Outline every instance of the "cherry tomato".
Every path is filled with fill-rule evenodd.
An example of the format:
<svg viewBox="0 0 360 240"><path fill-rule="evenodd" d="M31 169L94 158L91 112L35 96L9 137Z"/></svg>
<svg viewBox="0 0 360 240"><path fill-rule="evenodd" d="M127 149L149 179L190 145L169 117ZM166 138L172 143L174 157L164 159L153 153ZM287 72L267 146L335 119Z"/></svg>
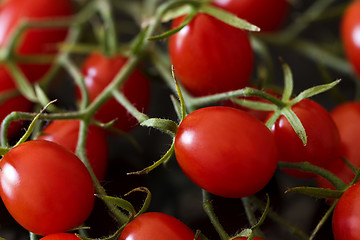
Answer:
<svg viewBox="0 0 360 240"><path fill-rule="evenodd" d="M360 154L358 150L360 147L360 127L358 123L360 120L360 102L348 102L343 104L339 105L331 111L331 115L338 129L341 143L341 147L340 154L356 167L360 167ZM346 183L350 183L353 179L355 175L351 169L345 164L343 160L339 158L333 165L328 169L336 175ZM328 181L324 179L319 177L317 180L320 187L333 188L333 187Z"/></svg>
<svg viewBox="0 0 360 240"><path fill-rule="evenodd" d="M340 155L340 139L338 131L334 122L329 113L319 104L309 99L305 99L292 106L293 111L297 115L306 131L307 139L307 144L305 147L297 135L288 121L284 116L281 116L273 126L271 130L275 137L279 152L279 161L290 162L304 162L306 161L314 165L325 168L332 164ZM314 177L314 174L310 173L305 173L297 170L287 169L285 171L290 174L297 177Z"/></svg>
<svg viewBox="0 0 360 240"><path fill-rule="evenodd" d="M31 111L31 109L33 104L25 98L22 96L16 96L6 100L0 104L0 123L2 122L7 115L14 111L27 112ZM25 126L25 122L21 120L17 121L12 121L8 129L8 135L6 135L10 138L14 138L18 134L20 129ZM1 89L1 85L0 84L0 89ZM1 90L0 91L0 96L1 94Z"/></svg>
<svg viewBox="0 0 360 240"><path fill-rule="evenodd" d="M338 202L334 210L332 220L332 226L334 238L336 240L359 240L360 238L359 230L360 218L360 207L359 203L360 199L360 183L356 183L347 189L341 197Z"/></svg>
<svg viewBox="0 0 360 240"><path fill-rule="evenodd" d="M95 174L100 181L102 180L105 174L107 165L108 157L108 150L107 141L105 133L101 128L92 125L89 127L86 145L86 154ZM78 120L56 120L51 123L44 128L42 132L42 135L37 138L40 139L51 141L63 146L69 150L75 153L78 139L78 134L80 123Z"/></svg>
<svg viewBox="0 0 360 240"><path fill-rule="evenodd" d="M262 32L271 32L275 31L280 28L287 16L289 11L289 2L286 0L274 0L270 1L266 0L214 0L213 4L224 9L253 24L260 27Z"/></svg>
<svg viewBox="0 0 360 240"><path fill-rule="evenodd" d="M56 234L51 234L46 236L40 239L43 240L78 240L81 238L78 238L75 234L65 233L54 233Z"/></svg>
<svg viewBox="0 0 360 240"><path fill-rule="evenodd" d="M348 7L344 13L343 18L341 22L341 36L344 49L346 55L359 77L360 75L360 15L358 14L360 10L360 1L353 1Z"/></svg>
<svg viewBox="0 0 360 240"><path fill-rule="evenodd" d="M125 227L118 240L156 240L193 240L195 235L186 225L177 219L169 215L163 213L155 212L149 212L140 215L133 220Z"/></svg>
<svg viewBox="0 0 360 240"><path fill-rule="evenodd" d="M82 68L82 72L85 78L85 84L88 90L90 98L92 102L114 78L118 72L126 62L128 60L121 56L116 56L111 58L107 58L99 53L92 53L86 60ZM136 108L141 111L146 111L150 101L150 85L147 79L139 70L135 70L130 76L124 84L122 88L123 93ZM111 98L96 112L95 117L98 120L102 122L109 122L117 118L114 127L124 131L128 131L134 127L137 123L136 119L129 114L124 107L113 98Z"/></svg>
<svg viewBox="0 0 360 240"><path fill-rule="evenodd" d="M38 235L47 235L53 233L64 232L78 226L84 222L90 214L92 210L94 202L94 187L90 176L86 168L76 155L63 147L55 143L43 140L33 140L21 144L13 148L5 154L0 163L0 195L7 209L17 222L26 229Z"/></svg>
<svg viewBox="0 0 360 240"><path fill-rule="evenodd" d="M237 109L228 107L207 107L195 111L189 114L181 123L177 132L175 140L175 152L178 163L186 175L197 185L213 194L224 197L237 198L248 196L257 192L263 188L269 181L273 175L276 169L278 156L275 141L271 133L262 122L247 113Z"/></svg>
<svg viewBox="0 0 360 240"><path fill-rule="evenodd" d="M246 86L251 76L253 68L254 60L253 52L246 32L228 25L206 14L198 14L191 22L180 31L169 38L169 53L177 78L190 93L197 96L212 94L234 90L242 88ZM172 27L178 26L185 17L180 17L173 21Z"/></svg>
<svg viewBox="0 0 360 240"><path fill-rule="evenodd" d="M11 38L13 32L24 19L34 20L64 17L70 16L73 12L72 0L59 0L55 5L52 1L42 0L8 0L6 1L2 1L0 7L0 47L6 47L6 46ZM51 54L56 53L57 44L65 40L67 33L67 28L46 28L38 29L32 28L25 32L15 52L22 55L41 54ZM20 67L27 78L32 82L39 80L46 72L49 68L49 64L21 64ZM6 90L15 88L14 82L4 66L0 66L0 82Z"/></svg>

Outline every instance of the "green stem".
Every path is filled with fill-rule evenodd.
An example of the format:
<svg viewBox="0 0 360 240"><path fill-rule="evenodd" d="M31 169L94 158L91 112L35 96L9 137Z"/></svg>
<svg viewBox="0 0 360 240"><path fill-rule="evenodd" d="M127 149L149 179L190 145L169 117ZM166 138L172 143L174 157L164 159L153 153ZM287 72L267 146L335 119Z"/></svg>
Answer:
<svg viewBox="0 0 360 240"><path fill-rule="evenodd" d="M347 186L342 180L332 173L324 169L311 164L307 162L290 163L288 162L279 162L278 165L281 168L285 168L298 169L305 172L309 172L314 173L327 179L330 183L334 185L337 190L343 190L347 188Z"/></svg>
<svg viewBox="0 0 360 240"><path fill-rule="evenodd" d="M269 208L268 212L268 216L274 221L276 222L291 234L294 236L295 236L302 240L309 240L309 236L306 234L300 229L296 227L291 224L270 208ZM266 205L255 196L251 196L250 198L252 203L253 203L256 208L262 211L264 211L266 207Z"/></svg>
<svg viewBox="0 0 360 240"><path fill-rule="evenodd" d="M29 232L29 234L30 240L38 240L38 236L35 234L31 232Z"/></svg>
<svg viewBox="0 0 360 240"><path fill-rule="evenodd" d="M115 88L112 92L113 95L118 102L124 107L125 107L130 114L137 119L138 122L141 123L144 121L149 119L149 117L145 114L139 111L126 97L122 92L116 89Z"/></svg>
<svg viewBox="0 0 360 240"><path fill-rule="evenodd" d="M309 239L310 240L316 239L315 238L315 237L317 233L329 218L331 216L334 209L338 201L338 199L334 201L334 202L322 218L318 223L311 235Z"/></svg>
<svg viewBox="0 0 360 240"><path fill-rule="evenodd" d="M250 203L251 203L251 201L249 197L245 197L241 199L246 213L248 219L251 226L255 226L257 223L257 219L254 213L253 208ZM257 227L253 229L253 230L256 236L263 237L264 237L264 235L260 229L261 228Z"/></svg>
<svg viewBox="0 0 360 240"><path fill-rule="evenodd" d="M107 195L105 190L101 185L94 172L90 164L86 155L86 142L89 125L89 121L87 120L82 120L80 123L79 134L78 141L76 149L76 153L81 160L87 168L93 181L96 193L97 194L103 196L103 195ZM104 201L104 202L108 208L115 217L119 222L121 224L128 222L128 217L123 213L114 205L108 202L109 201Z"/></svg>
<svg viewBox="0 0 360 240"><path fill-rule="evenodd" d="M104 21L104 23L106 27L106 45L107 43L106 49L108 54L105 54L109 56L113 56L116 54L118 46L117 42L118 42L117 38L116 29L114 22L110 4L109 1L105 0L98 0L97 3L98 8L101 15Z"/></svg>
<svg viewBox="0 0 360 240"><path fill-rule="evenodd" d="M210 195L207 191L203 190L202 189L203 201L203 208L204 210L208 216L211 222L218 233L220 237L221 240L227 240L230 238L222 226L214 212L212 204L210 199Z"/></svg>

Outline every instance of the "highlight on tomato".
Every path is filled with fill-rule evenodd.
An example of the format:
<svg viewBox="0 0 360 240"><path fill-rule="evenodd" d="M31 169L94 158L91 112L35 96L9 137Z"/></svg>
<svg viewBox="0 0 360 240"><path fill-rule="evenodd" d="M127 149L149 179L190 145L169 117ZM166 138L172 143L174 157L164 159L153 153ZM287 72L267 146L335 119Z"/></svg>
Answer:
<svg viewBox="0 0 360 240"><path fill-rule="evenodd" d="M54 233L56 234L51 234L44 237L39 240L78 240L81 238L78 238L75 234L67 233Z"/></svg>
<svg viewBox="0 0 360 240"><path fill-rule="evenodd" d="M296 163L299 162L308 162L319 167L326 168L330 166L336 159L340 157L340 139L338 130L333 120L327 110L317 103L309 99L305 99L291 107L291 108L300 120L306 132L307 138L307 144L305 147L302 142L287 119L283 116L280 117L272 127L271 130L275 138L279 153L279 161ZM300 170L288 169L284 169L285 172L296 177L305 178L315 177L315 174L302 172Z"/></svg>
<svg viewBox="0 0 360 240"><path fill-rule="evenodd" d="M270 1L266 0L214 0L212 3L216 6L220 7L224 9L253 24L261 28L261 32L273 32L277 30L282 26L286 19L288 15L290 7L289 1L285 0L274 0Z"/></svg>
<svg viewBox="0 0 360 240"><path fill-rule="evenodd" d="M71 0L58 0L55 5L52 1L42 0L10 0L8 1L1 1L0 8L0 47L5 48L12 37L14 30L18 28L22 21L26 19L30 21L35 20L51 19L55 20L59 18L70 17L74 12L74 8ZM15 50L15 54L24 55L55 54L58 50L57 44L63 42L66 38L68 31L67 27L61 28L57 28L32 28L25 31L22 36L18 46ZM38 81L48 70L51 64L45 64L23 63L18 65L30 82ZM8 71L4 66L0 66L0 85L4 85L4 89L15 89L15 85L12 77Z"/></svg>
<svg viewBox="0 0 360 240"><path fill-rule="evenodd" d="M195 111L189 114L181 123L178 129L175 140L175 154L179 165L186 175L198 186L213 194L224 197L233 198L245 197L254 194L263 188L271 179L276 169L278 156L276 144L273 136L267 127L259 120L245 112L231 107L207 107Z"/></svg>
<svg viewBox="0 0 360 240"><path fill-rule="evenodd" d="M253 72L254 56L247 32L228 25L213 17L205 14L199 13L193 18L191 22L177 33L173 35L169 38L169 55L175 70L175 74L180 83L193 95L200 96L214 94L242 88L246 86ZM178 27L185 17L179 17L174 20L172 24L172 28Z"/></svg>
<svg viewBox="0 0 360 240"><path fill-rule="evenodd" d="M53 142L42 140L33 140L18 145L5 154L0 162L0 195L7 209L14 219L27 230L39 235L43 236L54 233L64 232L79 226L87 219L92 210L94 202L94 189L91 177L87 169L77 156L63 147Z"/></svg>
<svg viewBox="0 0 360 240"><path fill-rule="evenodd" d="M360 39L360 18L359 14L360 8L360 1L352 1L347 8L344 13L341 22L340 29L340 33L344 50L347 57L349 61L352 65L354 69L358 76L360 76L360 47L359 43Z"/></svg>
<svg viewBox="0 0 360 240"><path fill-rule="evenodd" d="M108 146L105 132L100 128L94 125L90 125L88 129L87 137L86 142L86 154L90 164L98 180L100 181L104 178L106 171L108 160ZM42 130L42 134L37 138L39 139L51 141L63 146L69 150L75 153L78 139L80 124L80 120L55 120L49 124Z"/></svg>
<svg viewBox="0 0 360 240"><path fill-rule="evenodd" d="M167 214L162 213L158 212L148 212L138 216L134 219L128 224L126 226L122 232L118 240L133 240L137 239L158 240L194 240L195 235L194 232L183 223L177 219Z"/></svg>
<svg viewBox="0 0 360 240"><path fill-rule="evenodd" d="M360 204L359 206L360 196L360 183L356 183L348 188L340 198L334 210L332 218L332 227L334 238L336 240L355 239L359 239L360 210Z"/></svg>
<svg viewBox="0 0 360 240"><path fill-rule="evenodd" d="M116 75L121 69L128 59L119 55L108 58L100 53L95 52L88 56L82 67L82 71L86 87L88 91L91 103L96 98L115 77ZM148 108L150 100L150 84L148 80L139 70L135 70L129 77L121 88L126 98L141 112L146 112ZM128 131L135 127L137 123L137 120L129 114L125 108L113 98L110 98L95 114L95 118L99 121L106 123L116 119L114 127L123 131Z"/></svg>

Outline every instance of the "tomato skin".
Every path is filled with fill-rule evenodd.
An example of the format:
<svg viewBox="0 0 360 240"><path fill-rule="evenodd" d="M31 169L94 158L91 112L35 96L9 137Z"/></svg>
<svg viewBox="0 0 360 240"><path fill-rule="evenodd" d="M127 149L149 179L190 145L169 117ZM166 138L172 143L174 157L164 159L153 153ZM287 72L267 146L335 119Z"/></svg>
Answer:
<svg viewBox="0 0 360 240"><path fill-rule="evenodd" d="M53 4L53 2L45 0L9 0L5 1L2 1L0 7L0 47L5 47L8 43L12 35L12 33L24 19L34 20L64 17L72 15L74 11L71 0L63 0L57 1L57 4ZM67 28L42 29L33 29L26 30L21 41L15 52L22 55L41 54L51 54L56 53L56 45L65 40L67 33ZM39 80L46 72L50 66L49 64L20 64L19 66L27 78L32 82ZM15 86L11 76L4 66L0 66L0 82L4 89L14 89Z"/></svg>
<svg viewBox="0 0 360 240"><path fill-rule="evenodd" d="M93 53L85 61L82 68L82 72L85 78L84 80L90 96L90 101L93 101L113 79L121 68L126 63L127 59L119 55L114 57L108 58L99 53ZM150 98L150 84L146 77L138 70L135 70L126 81L122 87L122 90L124 94L129 100L140 111L145 112L149 106ZM129 131L137 124L137 120L128 113L124 107L113 98L111 98L96 112L95 117L98 120L102 122L109 122L117 118L114 127L124 131Z"/></svg>
<svg viewBox="0 0 360 240"><path fill-rule="evenodd" d="M74 154L63 147L55 143L43 140L33 140L21 144L13 148L5 154L0 163L0 195L6 207L15 220L26 229L38 235L47 235L53 233L64 232L78 226L83 223L90 214L92 210L94 202L94 187L90 176L86 168L80 160Z"/></svg>
<svg viewBox="0 0 360 240"><path fill-rule="evenodd" d="M338 202L334 210L332 220L332 226L334 238L336 240L343 240L347 239L356 240L360 240L359 228L360 220L360 207L359 203L360 199L360 184L356 183L347 189L341 197Z"/></svg>
<svg viewBox="0 0 360 240"><path fill-rule="evenodd" d="M86 145L86 153L91 166L93 170L99 181L101 181L104 177L106 170L108 158L108 149L106 135L104 131L100 128L93 125L90 125L89 127ZM63 146L69 150L75 153L77 144L80 124L79 120L55 120L44 128L41 135L37 138L44 140L51 141Z"/></svg>
<svg viewBox="0 0 360 240"><path fill-rule="evenodd" d="M51 234L46 236L40 239L43 240L78 240L81 238L78 238L75 234L65 233L54 233L56 234Z"/></svg>
<svg viewBox="0 0 360 240"><path fill-rule="evenodd" d="M340 28L341 32L341 36L344 50L346 55L353 67L358 76L360 76L360 17L359 13L360 9L360 1L353 1L348 7L346 11L344 12Z"/></svg>
<svg viewBox="0 0 360 240"><path fill-rule="evenodd" d="M254 62L254 55L246 32L230 26L208 15L202 14L197 14L193 20L180 31L169 38L169 54L177 77L179 81L192 95L199 96L213 94L242 88L246 86L251 76ZM184 17L181 17L174 20L172 24L173 28L179 25Z"/></svg>
<svg viewBox="0 0 360 240"><path fill-rule="evenodd" d="M360 167L360 154L358 150L360 147L360 127L358 123L360 120L360 102L348 102L343 104L339 105L333 109L330 113L338 129L340 137L341 145L341 151L340 149L341 156L345 157L352 164L357 167ZM348 184L354 179L355 175L351 169L346 165L342 159L337 159L335 163L327 170L329 170L336 175L346 183ZM318 177L317 180L319 186L326 188L334 188L328 181L322 178Z"/></svg>
<svg viewBox="0 0 360 240"><path fill-rule="evenodd" d="M326 169L334 161L340 156L340 140L339 133L335 124L329 113L319 104L309 99L305 99L291 107L300 120L307 134L307 144L305 147L297 135L288 121L283 115L276 122L271 129L277 143L279 152L279 161L290 162L302 162L306 161L312 164ZM286 172L296 177L306 178L315 177L315 174L302 172L298 170L285 169Z"/></svg>
<svg viewBox="0 0 360 240"><path fill-rule="evenodd" d="M195 235L186 225L177 219L169 215L163 213L155 212L149 212L140 215L133 220L125 227L118 240L156 240L193 240Z"/></svg>
<svg viewBox="0 0 360 240"><path fill-rule="evenodd" d="M220 7L236 15L241 18L246 20L255 25L261 28L261 32L272 32L278 30L282 25L288 14L290 5L287 0L274 0L270 1L266 0L214 0L212 3L216 6Z"/></svg>
<svg viewBox="0 0 360 240"><path fill-rule="evenodd" d="M188 177L197 185L213 194L224 197L233 198L238 198L251 195L262 189L269 181L273 175L276 169L278 156L275 142L271 133L262 122L250 115L238 109L227 107L207 107L195 111L189 114L181 123L178 129L175 140L175 154L178 162L181 168Z"/></svg>

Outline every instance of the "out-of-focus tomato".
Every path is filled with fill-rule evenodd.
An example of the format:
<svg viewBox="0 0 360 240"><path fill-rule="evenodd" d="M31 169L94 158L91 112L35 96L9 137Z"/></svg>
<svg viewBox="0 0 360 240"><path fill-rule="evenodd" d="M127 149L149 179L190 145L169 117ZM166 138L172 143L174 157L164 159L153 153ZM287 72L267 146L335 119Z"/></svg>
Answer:
<svg viewBox="0 0 360 240"><path fill-rule="evenodd" d="M247 113L237 109L228 107L207 107L195 111L189 114L181 123L178 129L175 140L175 152L177 160L181 168L188 177L197 185L213 194L224 197L237 198L248 196L254 194L260 190L269 182L275 171L278 157L276 144L271 133L262 122Z"/></svg>
<svg viewBox="0 0 360 240"><path fill-rule="evenodd" d="M48 235L40 239L43 240L79 240L79 239L75 234L65 233L57 233L49 235Z"/></svg>
<svg viewBox="0 0 360 240"><path fill-rule="evenodd" d="M169 54L177 77L179 81L191 94L197 96L213 94L242 88L246 86L251 76L253 70L254 58L252 49L246 32L228 25L206 14L198 14L191 22L180 31L169 38ZM173 28L179 25L185 17L181 17L174 20L172 26Z"/></svg>
<svg viewBox="0 0 360 240"><path fill-rule="evenodd" d="M67 231L82 224L90 214L92 210L94 202L94 187L90 176L85 166L76 155L63 147L55 143L43 140L33 140L21 144L13 148L8 152L4 156L0 162L0 195L7 209L17 222L26 229L36 234L45 236L49 234Z"/></svg>
<svg viewBox="0 0 360 240"><path fill-rule="evenodd" d="M305 99L291 107L294 112L298 117L306 131L307 139L307 144L305 147L297 134L296 134L288 120L282 115L273 126L271 130L272 131L278 146L279 154L279 161L290 162L308 162L319 167L327 168L329 166L340 156L340 140L339 133L335 124L329 113L319 104L309 99ZM297 177L315 177L315 175L311 173L305 173L298 170L285 169L286 172Z"/></svg>
<svg viewBox="0 0 360 240"><path fill-rule="evenodd" d="M144 240L142 239L151 240L194 240L195 234L183 223L177 219L169 215L163 213L155 212L149 212L140 215L130 222L124 229L119 238L119 240Z"/></svg>
<svg viewBox="0 0 360 240"><path fill-rule="evenodd" d="M121 68L126 63L127 59L121 56L117 56L108 58L99 53L93 53L85 61L82 68L82 72L85 78L85 84L89 93L90 101L94 100L114 78ZM125 82L121 89L130 102L140 111L145 112L149 106L150 98L150 85L148 80L139 70L135 70ZM96 112L95 117L98 120L102 122L109 122L115 119L118 119L113 126L124 131L129 131L137 124L137 120L129 114L125 108L113 98L111 98Z"/></svg>
<svg viewBox="0 0 360 240"><path fill-rule="evenodd" d="M334 210L332 220L332 227L334 238L336 240L359 240L360 238L359 228L360 220L360 207L359 203L360 199L360 183L357 183L348 188L339 200Z"/></svg>
<svg viewBox="0 0 360 240"><path fill-rule="evenodd" d="M30 20L53 19L69 16L73 14L73 6L71 0L58 0L55 5L52 1L42 0L10 0L6 1L2 1L0 7L0 47L6 47L11 37L14 30L18 27L20 23L26 19ZM65 40L67 33L67 28L32 28L25 32L15 52L22 55L41 54L51 54L56 53L57 49L56 45ZM20 64L21 69L27 78L32 82L39 80L46 72L49 68L49 64ZM12 78L4 66L0 66L0 82L3 89L7 90L15 88Z"/></svg>
<svg viewBox="0 0 360 240"><path fill-rule="evenodd" d="M360 122L360 102L349 102L339 105L331 111L331 115L338 129L340 137L341 147L340 154L356 167L360 167L360 155L359 151L360 147L360 127L358 123ZM336 162L327 169L332 172L336 175L346 183L350 183L355 176L354 172L345 164L343 160L339 158ZM333 188L333 186L326 180L324 178L318 177L318 183L320 187L329 188Z"/></svg>
<svg viewBox="0 0 360 240"><path fill-rule="evenodd" d="M290 6L288 0L236 0L214 0L213 4L226 10L236 15L240 18L244 19L253 24L261 28L261 32L270 32L275 31L281 27L285 20L288 14Z"/></svg>
<svg viewBox="0 0 360 240"><path fill-rule="evenodd" d="M341 24L341 36L345 52L348 58L358 75L360 77L360 17L359 13L360 9L360 1L352 1L349 5L346 11L344 12L343 17Z"/></svg>
<svg viewBox="0 0 360 240"><path fill-rule="evenodd" d="M93 170L99 181L103 179L105 174L108 160L108 149L106 136L104 131L100 128L93 125L90 125L86 142L86 154ZM42 132L42 135L37 138L39 139L51 141L63 146L71 151L75 153L78 139L80 121L76 120L55 120L44 128Z"/></svg>

